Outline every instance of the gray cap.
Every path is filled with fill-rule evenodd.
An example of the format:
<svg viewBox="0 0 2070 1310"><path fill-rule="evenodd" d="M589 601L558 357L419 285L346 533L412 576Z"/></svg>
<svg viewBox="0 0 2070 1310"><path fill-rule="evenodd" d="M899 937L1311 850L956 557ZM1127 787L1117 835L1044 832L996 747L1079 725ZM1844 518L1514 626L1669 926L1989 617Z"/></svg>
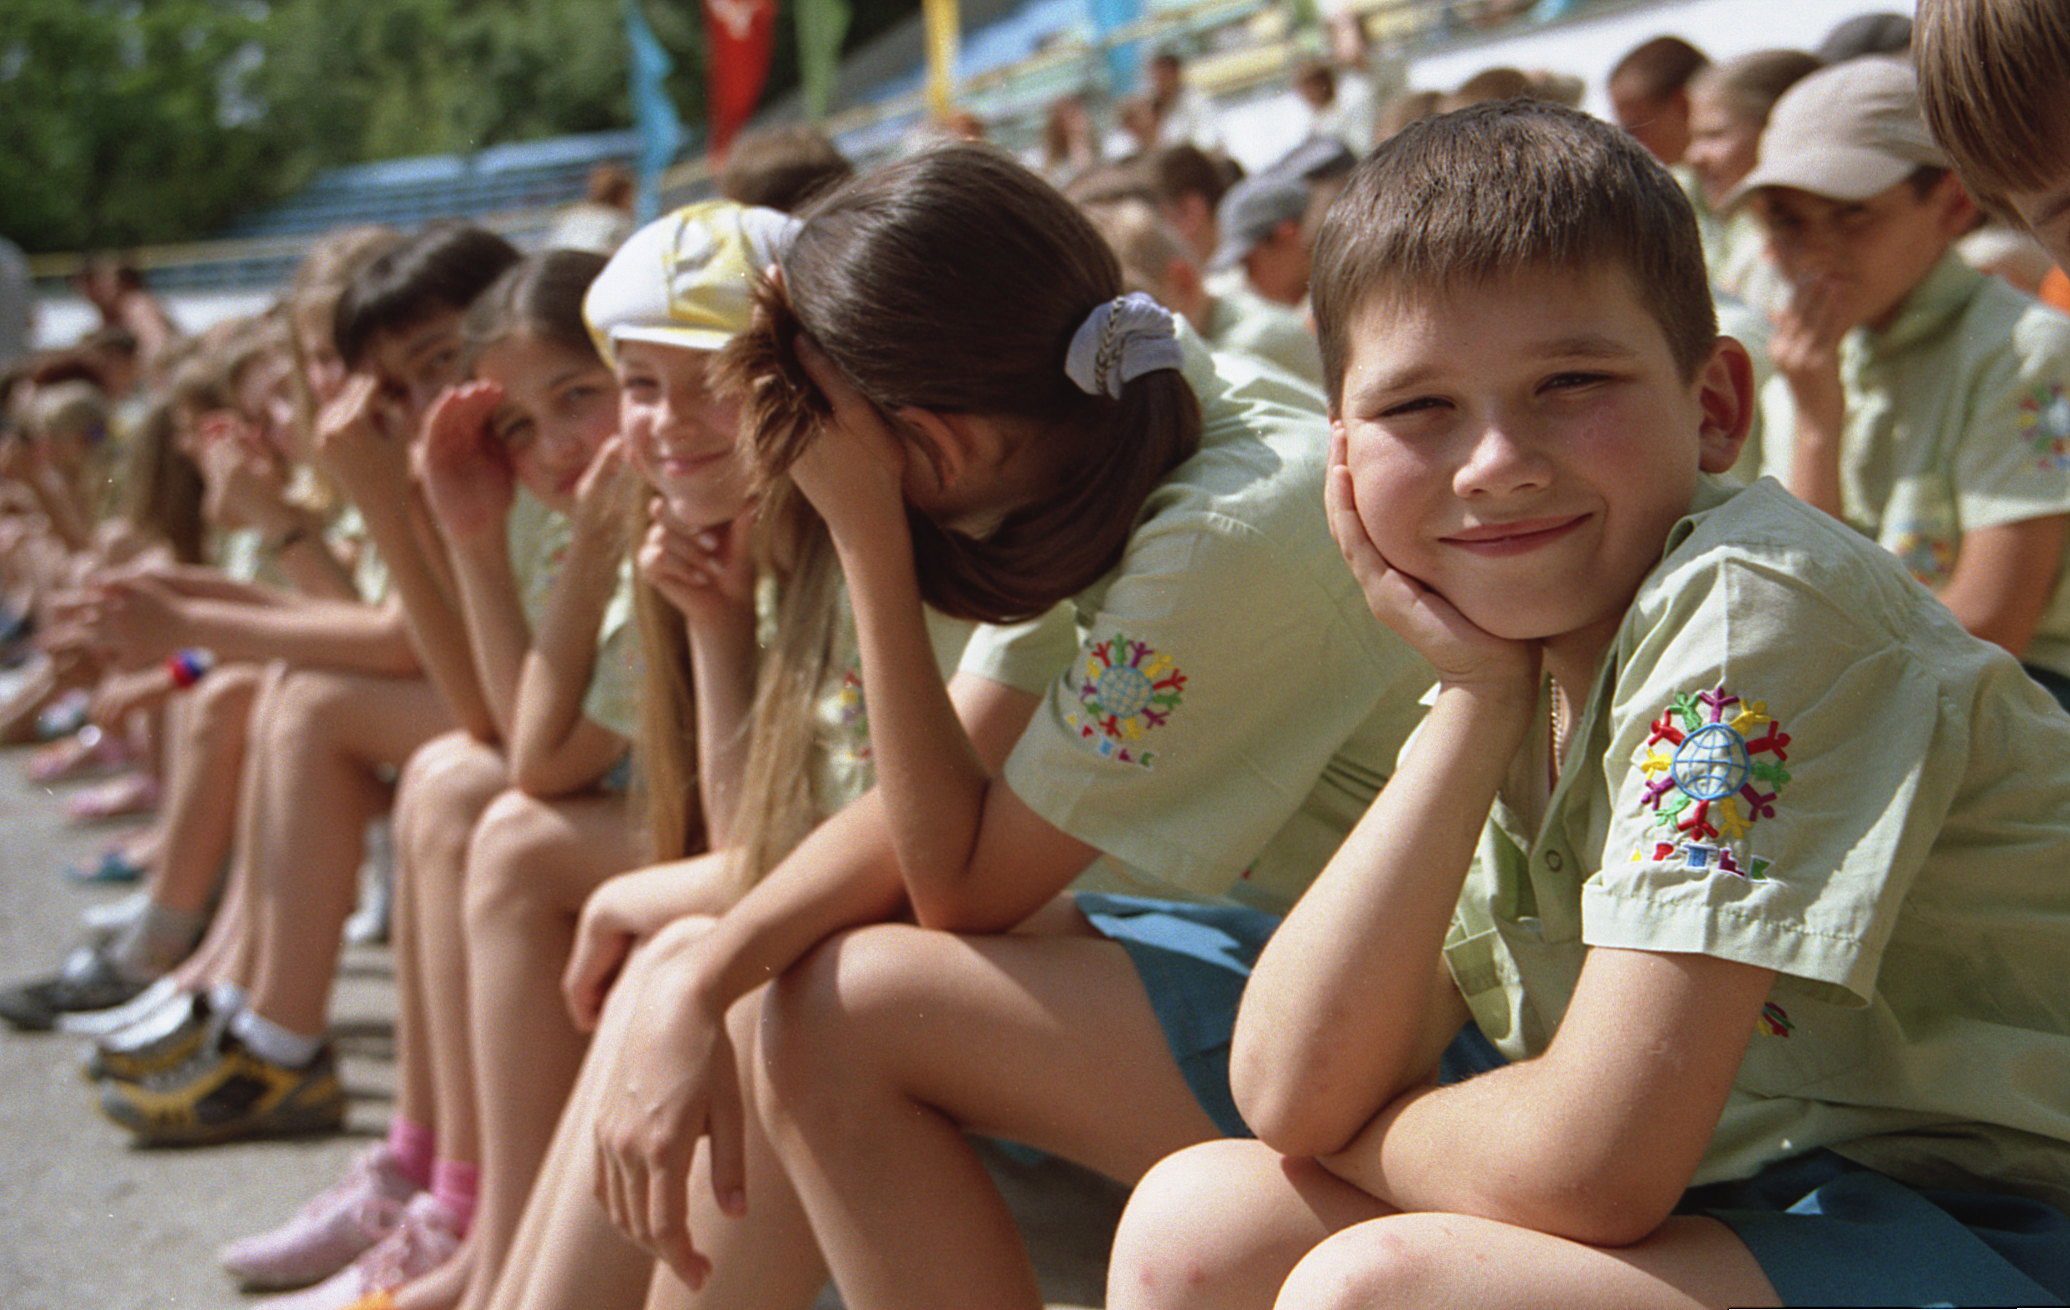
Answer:
<svg viewBox="0 0 2070 1310"><path fill-rule="evenodd" d="M1922 166L1949 167L1949 159L1929 133L1921 113L1916 76L1909 64L1892 59L1868 56L1814 72L1791 86L1775 105L1760 142L1758 162L1727 201L1734 206L1756 189L1785 186L1846 203L1866 200L1898 184Z"/></svg>
<svg viewBox="0 0 2070 1310"><path fill-rule="evenodd" d="M1240 181L1226 192L1217 207L1218 245L1209 262L1209 270L1218 272L1238 264L1283 221L1303 219L1311 197L1306 184L1265 174Z"/></svg>

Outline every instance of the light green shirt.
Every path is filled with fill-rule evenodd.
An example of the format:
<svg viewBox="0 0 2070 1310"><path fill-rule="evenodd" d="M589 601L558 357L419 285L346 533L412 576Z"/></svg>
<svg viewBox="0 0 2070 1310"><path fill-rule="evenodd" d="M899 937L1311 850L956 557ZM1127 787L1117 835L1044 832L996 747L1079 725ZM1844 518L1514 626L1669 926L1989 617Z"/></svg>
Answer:
<svg viewBox="0 0 2070 1310"><path fill-rule="evenodd" d="M860 656L848 594L843 586L838 595L839 618L835 626L833 658L812 709L815 727L814 796L822 814L831 814L864 794L875 783L874 762ZM923 613L938 670L945 681L955 670L976 625L968 621L952 619L928 607ZM764 588L758 595L758 605L766 601L765 618L774 621L774 588Z"/></svg>
<svg viewBox="0 0 2070 1310"><path fill-rule="evenodd" d="M1938 590L1951 576L1966 532L2070 512L2070 319L1969 268L1950 253L1915 289L1890 327L1879 334L1859 329L1844 338L1840 360L1847 407L1841 457L1843 508L1848 521L1898 555L1922 582ZM2026 655L2030 662L2070 676L2070 571L2059 566L2048 603ZM1764 467L1779 476L1788 472L1794 416L1786 387L1778 381L1769 387Z"/></svg>
<svg viewBox="0 0 2070 1310"><path fill-rule="evenodd" d="M1318 388L1323 386L1324 376L1318 341L1307 327L1305 315L1293 308L1270 301L1246 289L1234 289L1215 296L1204 336L1214 351L1239 353L1267 361Z"/></svg>
<svg viewBox="0 0 2070 1310"><path fill-rule="evenodd" d="M1050 823L1105 853L1076 886L1185 900L1231 900L1282 913L1319 870L1381 785L1422 708L1418 699L1433 677L1421 660L1373 618L1327 530L1321 501L1328 432L1317 395L1270 367L1208 353L1187 333L1184 375L1200 400L1204 423L1200 449L1147 497L1119 566L1074 599L1070 612L1012 631L980 628L962 667L1045 697L1004 769L1013 792Z"/></svg>
<svg viewBox="0 0 2070 1310"><path fill-rule="evenodd" d="M630 557L620 563L617 580L600 625L594 666L582 708L583 716L599 726L628 739L636 732L639 663L631 619L633 578ZM508 548L527 623L536 634L546 614L571 538L571 525L567 517L552 510L519 487L507 523Z"/></svg>
<svg viewBox="0 0 2070 1310"><path fill-rule="evenodd" d="M1765 481L1735 494L1708 480L1624 618L1573 735L1566 766L1534 830L1527 798L1544 793L1545 728L1521 752L1480 843L1445 950L1453 975L1485 1034L1512 1060L1542 1054L1560 1022L1590 946L1710 955L1779 971L1695 1182L1747 1177L1766 1163L1824 1147L1920 1186L1988 1187L2070 1202L2070 760L2070 720L2003 650L1971 637L1883 551Z"/></svg>

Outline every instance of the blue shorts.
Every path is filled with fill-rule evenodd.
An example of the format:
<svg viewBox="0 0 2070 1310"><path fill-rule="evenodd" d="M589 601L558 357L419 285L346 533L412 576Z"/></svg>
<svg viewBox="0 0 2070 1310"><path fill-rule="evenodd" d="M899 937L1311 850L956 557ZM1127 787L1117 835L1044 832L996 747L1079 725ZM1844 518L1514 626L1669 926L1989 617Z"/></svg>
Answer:
<svg viewBox="0 0 2070 1310"><path fill-rule="evenodd" d="M1822 1149L1772 1164L1750 1179L1693 1188L1685 1195L1677 1212L1709 1215L1727 1224L1746 1243L1786 1306L2028 1306L2070 1303L2070 1219L2042 1202L2007 1195L1920 1190Z"/></svg>
<svg viewBox="0 0 2070 1310"><path fill-rule="evenodd" d="M1750 1179L1705 1185L1686 1192L1676 1212L1707 1215L1726 1223L1749 1248L1785 1306L1984 1307L2070 1304L2070 1219L2044 1202L1998 1194L1920 1190L1822 1149L1771 1164ZM1500 1067L1506 1061L1470 1022L1444 1055L1444 1083Z"/></svg>
<svg viewBox="0 0 2070 1310"><path fill-rule="evenodd" d="M1078 892L1075 903L1102 935L1124 947L1137 970L1175 1061L1199 1104L1226 1137L1252 1137L1236 1108L1229 1084L1230 1045L1239 1000L1260 951L1281 920L1276 916L1247 907Z"/></svg>

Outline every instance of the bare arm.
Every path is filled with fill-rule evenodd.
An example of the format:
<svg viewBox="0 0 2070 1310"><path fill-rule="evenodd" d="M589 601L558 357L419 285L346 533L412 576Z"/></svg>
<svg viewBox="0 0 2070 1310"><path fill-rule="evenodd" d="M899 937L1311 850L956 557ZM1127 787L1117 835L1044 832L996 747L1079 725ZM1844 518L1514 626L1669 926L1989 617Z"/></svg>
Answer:
<svg viewBox="0 0 2070 1310"><path fill-rule="evenodd" d="M565 794L594 784L625 752L625 738L585 717L582 706L596 673L599 632L618 579L623 553L620 533L601 531L579 516L547 610L523 663L513 710L510 753L514 784L529 794L545 797Z"/></svg>
<svg viewBox="0 0 2070 1310"><path fill-rule="evenodd" d="M316 440L319 457L360 508L371 536L383 555L419 663L460 725L481 740L496 741L498 731L477 681L453 584L444 572L443 548L424 510L408 465L409 452L400 417L383 412L376 380L362 375L352 378L319 418Z"/></svg>
<svg viewBox="0 0 2070 1310"><path fill-rule="evenodd" d="M1836 517L1845 517L1839 470L1845 415L1845 395L1839 367L1840 342L1851 326L1841 315L1835 289L1823 279L1814 279L1793 293L1788 304L1775 313L1769 356L1791 395L1795 416L1788 487L1799 499Z"/></svg>
<svg viewBox="0 0 2070 1310"><path fill-rule="evenodd" d="M1440 949L1468 868L1504 772L1526 735L1537 704L1526 682L1506 694L1444 688L1396 773L1353 832L1268 943L1245 990L1233 1043L1230 1083L1238 1106L1259 1138L1286 1155L1319 1157L1341 1149L1394 1097L1427 1076L1437 1053L1465 1016L1441 964Z"/></svg>
<svg viewBox="0 0 2070 1310"><path fill-rule="evenodd" d="M791 471L798 486L825 519L847 579L862 659L865 702L870 706L872 749L892 842L916 916L923 925L965 932L1004 932L1063 889L1099 854L1096 848L1047 823L1015 795L964 733L937 677L905 514L902 456L882 417L815 350L803 355L834 412L826 428ZM1025 722L1038 698L1015 692Z"/></svg>
<svg viewBox="0 0 2070 1310"><path fill-rule="evenodd" d="M1591 952L1555 1040L1543 1055L1448 1087L1412 1089L1389 1105L1345 1150L1321 1162L1334 1173L1399 1208L1474 1214L1595 1245L1616 1246L1639 1242L1667 1219L1703 1158L1774 976L1772 971L1709 957L1597 948Z"/></svg>
<svg viewBox="0 0 2070 1310"><path fill-rule="evenodd" d="M1955 569L1938 595L1969 632L1997 644L2022 657L2054 593L2059 576L2069 517L2054 515L1964 533Z"/></svg>

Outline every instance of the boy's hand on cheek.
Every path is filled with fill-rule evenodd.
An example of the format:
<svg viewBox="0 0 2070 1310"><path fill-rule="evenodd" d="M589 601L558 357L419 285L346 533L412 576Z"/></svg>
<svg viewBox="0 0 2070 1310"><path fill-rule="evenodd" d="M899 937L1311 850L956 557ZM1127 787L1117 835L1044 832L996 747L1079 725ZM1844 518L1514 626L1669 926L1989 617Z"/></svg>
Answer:
<svg viewBox="0 0 2070 1310"><path fill-rule="evenodd" d="M392 414L384 402L379 381L368 374L354 374L319 416L316 427L315 449L318 459L366 514L402 506L406 502L409 484L408 447L392 430Z"/></svg>
<svg viewBox="0 0 2070 1310"><path fill-rule="evenodd" d="M1772 314L1774 331L1769 344L1770 360L1797 394L1833 392L1840 392L1839 357L1841 341L1852 327L1838 284L1829 276L1815 275L1798 284L1785 304Z"/></svg>
<svg viewBox="0 0 2070 1310"><path fill-rule="evenodd" d="M1444 685L1535 696L1540 652L1536 643L1496 637L1471 621L1439 593L1389 563L1372 540L1359 513L1343 435L1340 429L1333 433L1325 495L1330 530L1374 614L1432 665Z"/></svg>

